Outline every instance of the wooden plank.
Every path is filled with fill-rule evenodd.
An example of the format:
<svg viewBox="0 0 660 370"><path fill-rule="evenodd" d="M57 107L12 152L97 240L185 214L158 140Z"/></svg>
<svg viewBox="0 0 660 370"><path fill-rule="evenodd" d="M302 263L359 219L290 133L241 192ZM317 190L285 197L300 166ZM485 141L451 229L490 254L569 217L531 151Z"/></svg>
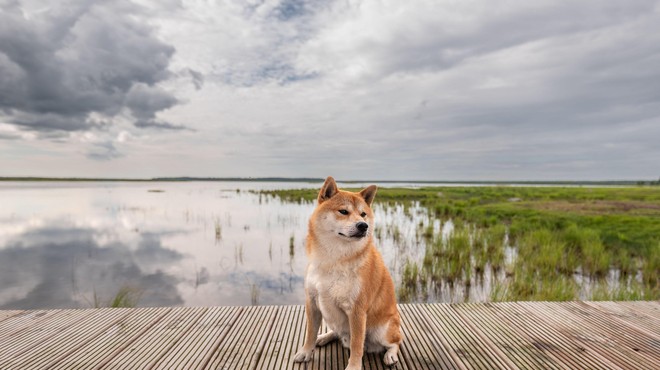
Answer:
<svg viewBox="0 0 660 370"><path fill-rule="evenodd" d="M55 336L68 328L73 324L82 320L86 317L93 314L94 310L57 310L51 315L44 315L45 319L36 319L36 321L31 321L35 318L30 318L16 327L16 331L12 332L3 338L0 342L0 369L10 368L8 365L15 357L29 351L38 346L48 342L50 338Z"/></svg>
<svg viewBox="0 0 660 370"><path fill-rule="evenodd" d="M145 332L137 339L124 348L103 364L101 368L106 369L148 369L153 367L167 352L208 309L206 308L197 308L183 307L173 309L156 323L155 325Z"/></svg>
<svg viewBox="0 0 660 370"><path fill-rule="evenodd" d="M3 341L7 340L22 330L26 329L32 325L45 320L61 312L61 310L39 310L37 311L24 311L18 314L14 315L8 317L0 323L0 347Z"/></svg>
<svg viewBox="0 0 660 370"><path fill-rule="evenodd" d="M400 361L409 368L414 369L465 369L465 366L457 357L453 359L447 348L450 346L443 342L441 334L429 329L424 318L417 309L423 310L424 306L406 305L399 305L402 321L402 330L405 337L401 349Z"/></svg>
<svg viewBox="0 0 660 370"><path fill-rule="evenodd" d="M648 335L652 336L660 341L660 319L655 319L627 306L611 302L583 302L586 304L599 310L611 320L621 320L632 326L637 330L641 331Z"/></svg>
<svg viewBox="0 0 660 370"><path fill-rule="evenodd" d="M262 369L273 369L280 368L282 361L277 360L279 356L281 356L286 349L286 343L288 340L288 330L298 330L297 326L295 329L292 326L293 306L284 306L280 308L279 317L271 331L271 335L267 339L263 352L259 359L259 363L254 367L259 370Z"/></svg>
<svg viewBox="0 0 660 370"><path fill-rule="evenodd" d="M118 321L104 331L99 335L85 344L72 353L63 355L59 360L49 365L49 369L89 369L100 366L107 362L137 339L154 325L172 310L171 308L146 308L131 310L131 314Z"/></svg>
<svg viewBox="0 0 660 370"><path fill-rule="evenodd" d="M423 305L428 307L428 313L425 317L427 325L433 327L441 333L449 346L448 350L453 352L455 356L459 358L466 367L473 369L487 369L498 368L502 369L517 368L509 361L505 360L503 355L497 353L493 344L475 334L473 329L470 324L461 318L451 309L449 304Z"/></svg>
<svg viewBox="0 0 660 370"><path fill-rule="evenodd" d="M63 357L75 351L123 318L131 313L131 309L118 309L108 308L106 309L89 309L81 311L91 311L91 314L85 316L82 320L72 323L62 330L54 335L49 337L47 341L39 343L28 351L24 351L13 356L11 363L11 368L26 369L41 369L45 368L50 364L58 361Z"/></svg>
<svg viewBox="0 0 660 370"><path fill-rule="evenodd" d="M482 348L487 349L487 353L490 355L489 364L489 368L491 363L495 363L499 361L507 368L516 369L518 368L497 346L482 333L477 326L470 321L465 319L458 315L458 317L462 318L465 325L464 327L464 331L473 335L475 339L480 340L478 343ZM448 305L447 310L455 312L455 304L453 305Z"/></svg>
<svg viewBox="0 0 660 370"><path fill-rule="evenodd" d="M24 312L26 311L18 310L0 310L0 322L6 319Z"/></svg>
<svg viewBox="0 0 660 370"><path fill-rule="evenodd" d="M174 346L170 347L167 354L156 363L153 369L196 369L203 368L212 355L213 349L224 340L227 333L235 324L243 309L239 307L212 307L203 316L187 329L185 334L178 340Z"/></svg>
<svg viewBox="0 0 660 370"><path fill-rule="evenodd" d="M244 312L225 338L214 351L209 362L204 368L211 369L225 368L230 369L245 369L251 364L253 357L258 350L261 340L265 335L269 335L272 321L276 319L278 310L275 306L253 306L251 307L244 307Z"/></svg>
<svg viewBox="0 0 660 370"><path fill-rule="evenodd" d="M305 311L304 306L296 306L292 311L290 322L291 326L283 338L281 343L284 345L284 348L276 358L277 362L273 363L273 367L263 367L264 370L274 368L279 363L280 369L290 369L294 367L293 357L300 347L302 347L304 341L305 319Z"/></svg>
<svg viewBox="0 0 660 370"><path fill-rule="evenodd" d="M526 336L530 341L532 346L557 359L564 365L571 369L586 369L590 368L613 369L620 369L618 367L607 360L591 349L577 342L570 337L563 334L548 323L514 302L501 302L492 305L496 310L491 311L501 320L507 321L512 328L522 335Z"/></svg>
<svg viewBox="0 0 660 370"><path fill-rule="evenodd" d="M305 316L303 306L261 306L255 307L102 309L0 312L0 347L0 369L193 369L208 368L342 370L348 362L349 352L337 341L316 350L313 361L307 364L293 364L293 356L304 340ZM405 339L399 355L399 365L389 368L383 365L382 353L364 354L363 369L409 369L572 368L620 369L660 368L660 304L656 302L509 302L490 304L421 304L399 305ZM320 332L328 331L324 322Z"/></svg>
<svg viewBox="0 0 660 370"><path fill-rule="evenodd" d="M652 369L655 363L639 353L627 345L618 337L620 333L610 331L588 322L585 315L577 315L569 310L563 308L567 303L533 302L520 302L519 304L536 314L539 319L548 320L558 330L569 336L583 345L591 348L602 356L618 366L631 369L642 368Z"/></svg>
<svg viewBox="0 0 660 370"><path fill-rule="evenodd" d="M567 302L561 307L572 312L576 315L584 317L584 321L605 331L617 339L619 343L630 346L635 352L649 358L657 363L660 363L660 342L655 334L632 325L626 321L611 317L604 312L582 302Z"/></svg>
<svg viewBox="0 0 660 370"><path fill-rule="evenodd" d="M444 321L443 317L438 315L432 308L433 304L426 304L422 305L407 305L411 312L415 312L414 316L418 326L419 331L426 331L433 338L440 343L442 349L451 359L451 364L461 369L472 369L476 367L473 362L467 360L466 352L462 350L461 338L454 329L450 322ZM411 354L414 359L414 353Z"/></svg>
<svg viewBox="0 0 660 370"><path fill-rule="evenodd" d="M467 321L471 322L474 327L486 338L490 341L519 368L527 369L534 368L557 369L565 368L557 360L552 357L548 356L536 348L526 336L520 334L505 321L496 316L492 311L497 309L495 304L465 304L455 304L450 306L455 310Z"/></svg>
<svg viewBox="0 0 660 370"><path fill-rule="evenodd" d="M280 308L279 319L281 324L276 326L268 340L256 368L261 370L282 369L291 369L293 366L293 356L298 349L300 336L298 332L304 329L304 308L301 306L285 306Z"/></svg>
<svg viewBox="0 0 660 370"><path fill-rule="evenodd" d="M639 312L655 318L660 320L660 301L632 301L630 302L617 302L617 304L625 306L635 310Z"/></svg>

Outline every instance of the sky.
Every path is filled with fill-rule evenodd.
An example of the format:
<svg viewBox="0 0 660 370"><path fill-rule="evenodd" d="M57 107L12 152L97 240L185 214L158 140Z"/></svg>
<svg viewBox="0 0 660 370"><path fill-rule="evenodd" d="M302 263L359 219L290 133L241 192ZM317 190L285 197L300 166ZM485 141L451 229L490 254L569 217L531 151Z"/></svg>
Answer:
<svg viewBox="0 0 660 370"><path fill-rule="evenodd" d="M259 0L177 1L173 0L41 1L0 0L0 176L25 176L142 178L166 176L225 177L334 177L340 180L656 180L660 175L660 2L643 0L521 1L391 0Z"/></svg>

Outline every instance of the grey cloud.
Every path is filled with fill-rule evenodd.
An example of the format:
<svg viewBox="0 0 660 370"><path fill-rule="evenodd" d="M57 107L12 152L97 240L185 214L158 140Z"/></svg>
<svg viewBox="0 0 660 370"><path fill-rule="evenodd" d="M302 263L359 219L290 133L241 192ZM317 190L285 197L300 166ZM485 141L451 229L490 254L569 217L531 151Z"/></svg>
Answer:
<svg viewBox="0 0 660 370"><path fill-rule="evenodd" d="M508 7L493 3L488 5L469 15L458 13L457 15L465 20L461 22L452 22L452 15L427 18L414 25L404 24L383 30L384 36L377 32L379 39L367 38L357 45L362 53L370 56L375 65L375 77L395 73L405 73L448 69L470 58L532 42L602 29L630 21L653 12L657 2L650 0L639 0L623 3L605 3L595 0L590 1L538 4L538 6L519 6L515 4ZM438 2L436 11L440 14L447 13L451 14L451 10L443 10ZM496 8L497 14L485 15Z"/></svg>
<svg viewBox="0 0 660 370"><path fill-rule="evenodd" d="M18 111L14 110L9 122L17 126L29 129L35 131L43 132L52 134L56 136L61 136L61 132L81 131L94 128L99 130L104 124L87 118L84 114L74 114L68 115L48 112L40 113Z"/></svg>
<svg viewBox="0 0 660 370"><path fill-rule="evenodd" d="M240 33L231 32L232 36L241 39L240 43L232 40L227 44L236 44L232 50L218 48L224 52L218 55L219 62L213 63L212 72L208 74L209 80L240 87L256 87L271 83L282 85L318 78L322 74L318 71L310 71L297 68L295 61L301 45L313 36L321 26L316 19L323 11L330 9L334 1L307 0L283 0L272 2L241 3L242 7L236 15L238 25L242 24L248 32ZM237 8L235 3L227 9L220 6L212 6L220 12L233 13Z"/></svg>
<svg viewBox="0 0 660 370"><path fill-rule="evenodd" d="M263 66L256 70L250 81L254 83L259 83L265 81L276 81L280 84L283 85L299 81L307 80L316 78L320 76L319 72L303 73L297 70L292 65L279 62L275 62ZM247 84L249 87L250 83Z"/></svg>
<svg viewBox="0 0 660 370"><path fill-rule="evenodd" d="M17 135L4 133L0 133L0 140L13 140L19 138L19 136Z"/></svg>
<svg viewBox="0 0 660 370"><path fill-rule="evenodd" d="M266 83L274 82L280 85L285 85L300 81L308 80L317 78L321 76L320 72L305 72L297 70L294 65L287 61L288 57L283 56L280 58L266 57L262 60L256 62L252 65L240 68L231 68L223 73L221 78L222 82L230 85L245 87L257 87Z"/></svg>
<svg viewBox="0 0 660 370"><path fill-rule="evenodd" d="M86 154L87 158L94 160L101 161L106 161L122 157L123 156L114 145L111 141L102 141L104 142L95 143L90 150Z"/></svg>
<svg viewBox="0 0 660 370"><path fill-rule="evenodd" d="M44 4L46 11L34 12L28 5L15 3L5 7L0 15L0 108L6 117L6 122L31 130L42 131L79 131L97 128L98 123L93 120L93 113L114 118L129 109L136 119L152 118L159 112L180 103L173 95L155 86L173 76L168 69L175 48L157 39L152 28L137 20L135 16L141 9L129 2L119 0L110 2L76 1L63 6Z"/></svg>
<svg viewBox="0 0 660 370"><path fill-rule="evenodd" d="M203 74L199 72L192 69L186 69L189 74L192 80L193 85L194 85L196 90L200 90L203 86L204 82L204 78Z"/></svg>
<svg viewBox="0 0 660 370"><path fill-rule="evenodd" d="M155 120L139 120L134 123L135 127L142 128L148 128L166 130L173 130L177 131L180 130L195 131L195 130L182 125L177 125L166 122Z"/></svg>
<svg viewBox="0 0 660 370"><path fill-rule="evenodd" d="M294 19L303 15L309 11L309 9L314 2L315 1L295 0L283 0L273 9L272 13L278 20L283 21L288 21Z"/></svg>
<svg viewBox="0 0 660 370"><path fill-rule="evenodd" d="M131 111L134 117L141 119L154 119L156 112L169 108L178 103L178 100L173 96L164 90L156 87L147 85L143 83L138 83L133 85L127 93L125 99L125 104Z"/></svg>

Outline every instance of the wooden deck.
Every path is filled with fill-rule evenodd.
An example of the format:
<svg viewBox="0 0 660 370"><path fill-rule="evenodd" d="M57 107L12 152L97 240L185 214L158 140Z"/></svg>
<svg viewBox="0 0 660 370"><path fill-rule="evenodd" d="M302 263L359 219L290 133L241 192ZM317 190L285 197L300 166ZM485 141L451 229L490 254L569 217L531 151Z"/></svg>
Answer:
<svg viewBox="0 0 660 370"><path fill-rule="evenodd" d="M15 311L0 311L0 370L37 369L343 369L348 359L349 352L334 343L316 351L313 362L306 365L294 364L291 358L304 339L304 310L302 306L259 306L251 307L99 309ZM400 304L406 339L401 349L399 369L492 369L496 368L529 369L537 368L576 369L660 369L660 302L521 302L517 303L472 304ZM379 354L364 356L363 369L386 369Z"/></svg>

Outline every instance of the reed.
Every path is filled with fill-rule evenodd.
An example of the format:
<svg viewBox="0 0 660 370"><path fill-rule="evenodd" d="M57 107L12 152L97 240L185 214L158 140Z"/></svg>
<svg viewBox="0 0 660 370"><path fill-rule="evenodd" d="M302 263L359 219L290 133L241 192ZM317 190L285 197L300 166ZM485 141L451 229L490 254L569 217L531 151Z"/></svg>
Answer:
<svg viewBox="0 0 660 370"><path fill-rule="evenodd" d="M107 306L113 308L131 308L136 307L143 293L142 289L128 285L122 285L118 291L115 295L109 302Z"/></svg>
<svg viewBox="0 0 660 370"><path fill-rule="evenodd" d="M592 276L605 276L608 272L610 268L610 256L600 240L590 240L583 246L582 253L582 257L583 261L582 265L584 272Z"/></svg>

